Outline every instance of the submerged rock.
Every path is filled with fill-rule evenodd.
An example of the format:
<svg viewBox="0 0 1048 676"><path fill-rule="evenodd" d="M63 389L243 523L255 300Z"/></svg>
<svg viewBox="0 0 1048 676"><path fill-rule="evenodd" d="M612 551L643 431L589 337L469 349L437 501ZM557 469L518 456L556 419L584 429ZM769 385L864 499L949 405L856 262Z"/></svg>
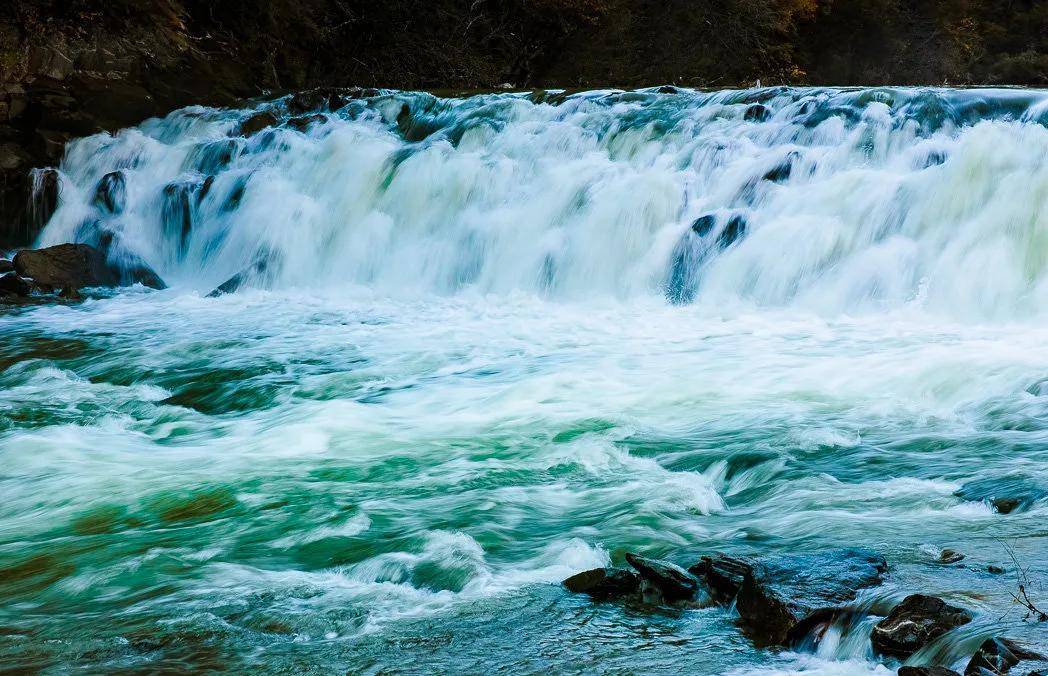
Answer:
<svg viewBox="0 0 1048 676"><path fill-rule="evenodd" d="M879 554L863 549L846 549L809 554L796 554L767 557L750 562L740 559L733 560L745 571L735 602L742 624L757 645L789 645L798 642L816 628L850 612L847 604L855 599L860 590L879 585L887 572L887 562ZM724 578L729 579L736 573L722 560L719 569L728 573Z"/></svg>
<svg viewBox="0 0 1048 676"><path fill-rule="evenodd" d="M635 572L623 569L609 568L600 568L582 572L572 576L563 581L563 585L570 591L576 593L585 593L595 598L602 599L620 598L638 594L641 586L641 577Z"/></svg>
<svg viewBox="0 0 1048 676"><path fill-rule="evenodd" d="M244 270L232 276L209 293L206 297L213 298L232 293L247 285L268 283L276 272L280 260L272 254L265 252L260 252L250 266Z"/></svg>
<svg viewBox="0 0 1048 676"><path fill-rule="evenodd" d="M763 122L767 120L770 117L771 113L770 109L761 104L753 104L747 108L744 114L744 120L748 121Z"/></svg>
<svg viewBox="0 0 1048 676"><path fill-rule="evenodd" d="M291 128L299 132L304 133L308 131L313 124L321 124L327 121L327 117L321 114L313 114L294 117L290 119L285 123L287 127Z"/></svg>
<svg viewBox="0 0 1048 676"><path fill-rule="evenodd" d="M637 570L641 577L655 587L661 594L664 600L670 603L689 600L694 598L699 589L699 579L681 567L669 562L645 557L631 553L626 553L626 560L633 568Z"/></svg>
<svg viewBox="0 0 1048 676"><path fill-rule="evenodd" d="M103 211L112 214L122 213L126 206L126 179L122 171L116 171L105 174L98 183L93 201L94 205Z"/></svg>
<svg viewBox="0 0 1048 676"><path fill-rule="evenodd" d="M239 135L249 137L269 127L276 125L278 121L276 117L271 113L267 111L261 111L252 115L240 123L238 130Z"/></svg>
<svg viewBox="0 0 1048 676"><path fill-rule="evenodd" d="M9 272L0 276L0 297L8 296L23 297L27 297L30 293L31 289L30 284L15 272Z"/></svg>
<svg viewBox="0 0 1048 676"><path fill-rule="evenodd" d="M997 513L1006 514L1027 510L1037 502L1048 498L1048 488L1023 475L1006 475L976 480L964 484L953 495L967 501L981 501L991 506Z"/></svg>
<svg viewBox="0 0 1048 676"><path fill-rule="evenodd" d="M965 669L965 676L1003 675L1007 673L1014 667L1024 661L1031 660L1042 661L1048 659L1044 656L1030 650L1007 638L995 637L984 641L973 656Z"/></svg>
<svg viewBox="0 0 1048 676"><path fill-rule="evenodd" d="M871 642L876 652L886 655L904 658L908 657L949 630L968 623L973 619L972 613L962 608L951 606L938 597L916 594L907 597L890 612L888 616L875 625L871 633Z"/></svg>

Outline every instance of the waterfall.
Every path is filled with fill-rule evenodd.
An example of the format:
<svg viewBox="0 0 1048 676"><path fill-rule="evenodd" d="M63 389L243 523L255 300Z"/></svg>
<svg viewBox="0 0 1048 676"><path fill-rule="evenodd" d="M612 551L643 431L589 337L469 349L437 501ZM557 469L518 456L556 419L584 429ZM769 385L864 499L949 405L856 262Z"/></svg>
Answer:
<svg viewBox="0 0 1048 676"><path fill-rule="evenodd" d="M907 306L962 318L1018 319L1043 313L1048 300L1048 92L1021 90L769 88L720 92L676 90L504 93L445 99L422 93L372 91L296 118L286 99L240 110L187 108L112 135L101 134L72 142L61 166L61 205L39 238L42 245L115 236L176 288L205 291L262 260L266 262L263 284L275 287L364 287L389 295L523 292L565 301L662 295L668 303L800 308L822 313L868 313ZM256 132L248 122L265 110L273 124Z"/></svg>

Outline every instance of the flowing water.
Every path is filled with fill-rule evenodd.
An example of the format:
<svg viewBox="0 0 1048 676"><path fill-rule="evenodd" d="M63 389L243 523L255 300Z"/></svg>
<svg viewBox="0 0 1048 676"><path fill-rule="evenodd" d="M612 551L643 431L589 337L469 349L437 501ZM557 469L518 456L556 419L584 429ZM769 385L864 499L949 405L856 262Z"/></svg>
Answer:
<svg viewBox="0 0 1048 676"><path fill-rule="evenodd" d="M254 110L185 109L133 129L72 142L61 167L61 202L38 244L118 238L120 252L147 260L171 288L97 292L81 303L11 307L0 312L0 667L58 673L180 670L384 673L892 673L896 664L873 656L866 635L875 614L805 650L756 650L737 630L732 609L650 609L598 603L565 592L558 581L636 551L689 564L706 552L781 553L860 545L883 552L892 566L888 582L868 599L872 612L914 590L943 596L976 612L977 620L915 659L962 665L983 637L1000 633L1048 648L1048 624L1028 620L1010 598L1019 581L1009 551L1028 569L1032 595L1048 601L1048 140L1048 93L1027 90L767 89L716 93L655 91L483 95L445 99L418 93L377 92L313 119L287 122L286 100L274 104L281 124L243 138L237 130ZM1023 505L1005 516L982 498L1019 494ZM244 289L207 298L214 286L246 269ZM947 546L968 555L959 566L935 561ZM96 188L114 170L121 176L100 199Z"/></svg>

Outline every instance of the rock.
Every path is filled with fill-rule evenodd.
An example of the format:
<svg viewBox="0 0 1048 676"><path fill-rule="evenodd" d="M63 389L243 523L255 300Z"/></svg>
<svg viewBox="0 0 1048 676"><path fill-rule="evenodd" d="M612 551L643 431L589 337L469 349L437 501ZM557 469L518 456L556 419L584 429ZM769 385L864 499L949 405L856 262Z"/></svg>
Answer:
<svg viewBox="0 0 1048 676"><path fill-rule="evenodd" d="M39 232L50 219L57 209L60 196L60 181L59 172L52 168L33 170L30 203L30 223L33 234Z"/></svg>
<svg viewBox="0 0 1048 676"><path fill-rule="evenodd" d="M279 258L265 251L258 253L252 265L228 279L209 293L206 297L213 298L235 292L244 286L255 283L268 283L276 273L279 266Z"/></svg>
<svg viewBox="0 0 1048 676"><path fill-rule="evenodd" d="M1011 668L1027 660L1043 660L1048 659L1041 655L1026 648L1007 638L996 637L984 641L969 662L964 672L965 676L1003 675L1009 672Z"/></svg>
<svg viewBox="0 0 1048 676"><path fill-rule="evenodd" d="M854 600L859 590L880 584L887 571L887 562L880 555L865 549L844 549L810 554L792 554L761 558L751 562L735 560L746 569L735 602L744 628L757 645L789 645L799 642L820 625L828 624L836 618L849 613L848 603ZM723 563L721 570L730 571Z"/></svg>
<svg viewBox="0 0 1048 676"><path fill-rule="evenodd" d="M104 240L102 250L86 244L63 244L42 249L21 251L15 256L14 265L19 275L32 278L38 284L59 288L70 289L98 286L121 286L139 283L154 289L163 289L167 286L146 263L130 252L108 252L114 249L113 242Z"/></svg>
<svg viewBox="0 0 1048 676"><path fill-rule="evenodd" d="M572 576L563 581L563 585L570 591L576 593L585 593L595 598L603 599L618 598L639 594L641 583L641 577L635 572L623 569L609 568L600 568L582 572Z"/></svg>
<svg viewBox="0 0 1048 676"><path fill-rule="evenodd" d="M722 249L729 247L746 233L747 223L745 217L740 214L734 214L729 219L717 237L717 245ZM717 219L716 215L708 214L697 219L691 226L692 232L702 237L706 237L716 229Z"/></svg>
<svg viewBox="0 0 1048 676"><path fill-rule="evenodd" d="M14 259L14 265L20 275L32 278L38 283L56 287L69 287L78 288L94 286L114 286L118 282L116 277L106 263L105 255L94 247L84 244L63 244L42 249L18 251Z"/></svg>
<svg viewBox="0 0 1048 676"><path fill-rule="evenodd" d="M989 573L997 575L1005 573L1005 568L995 565L989 564L986 569Z"/></svg>
<svg viewBox="0 0 1048 676"><path fill-rule="evenodd" d="M944 564L951 564L959 562L965 558L965 555L948 548L942 550L937 561Z"/></svg>
<svg viewBox="0 0 1048 676"><path fill-rule="evenodd" d="M0 276L0 297L6 296L27 297L30 293L31 288L28 282L27 282L15 272L9 272Z"/></svg>
<svg viewBox="0 0 1048 676"><path fill-rule="evenodd" d="M712 556L703 556L698 563L688 569L690 573L704 581L711 596L717 603L728 605L735 599L742 585L746 574L752 571L753 560L749 559L732 557L721 554L716 554Z"/></svg>
<svg viewBox="0 0 1048 676"><path fill-rule="evenodd" d="M888 616L876 624L871 633L871 640L874 650L881 654L903 658L907 657L948 631L971 621L973 617L969 611L948 604L940 598L917 594L908 597L890 612Z"/></svg>
<svg viewBox="0 0 1048 676"><path fill-rule="evenodd" d="M14 266L13 262L7 259L0 259L0 274L14 271Z"/></svg>
<svg viewBox="0 0 1048 676"><path fill-rule="evenodd" d="M656 588L667 602L687 601L693 598L699 589L699 579L679 566L666 561L644 557L631 553L626 553L626 560L642 577Z"/></svg>
<svg viewBox="0 0 1048 676"><path fill-rule="evenodd" d="M78 289L71 287L66 287L61 290L58 295L61 298L68 300L82 300L83 297Z"/></svg>
<svg viewBox="0 0 1048 676"><path fill-rule="evenodd" d="M122 213L126 205L126 179L122 171L115 171L104 175L96 188L93 204L101 210L112 214Z"/></svg>
<svg viewBox="0 0 1048 676"><path fill-rule="evenodd" d="M748 121L763 122L767 120L770 116L771 112L766 106L759 104L753 104L747 108L744 114L744 120Z"/></svg>
<svg viewBox="0 0 1048 676"><path fill-rule="evenodd" d="M357 89L341 91L333 88L322 87L311 90L296 93L289 97L286 102L287 110L293 114L300 114L315 111L334 111L346 105L350 99L377 95L377 90L369 89Z"/></svg>
<svg viewBox="0 0 1048 676"><path fill-rule="evenodd" d="M1006 475L998 477L990 477L965 483L953 495L967 501L981 501L989 505L998 513L1005 514L1027 510L1035 503L1048 497L1048 488L1023 475Z"/></svg>
<svg viewBox="0 0 1048 676"><path fill-rule="evenodd" d="M219 173L235 160L240 155L241 149L236 139L229 138L222 140L203 142L195 147L188 160L192 168L200 174L209 175L214 175Z"/></svg>
<svg viewBox="0 0 1048 676"><path fill-rule="evenodd" d="M792 173L793 163L798 156L797 152L790 152L783 161L765 173L762 177L763 180L775 183L781 183L789 179Z"/></svg>
<svg viewBox="0 0 1048 676"><path fill-rule="evenodd" d="M240 136L249 137L269 127L276 125L278 121L276 117L271 113L267 111L262 111L254 114L239 124L238 132Z"/></svg>
<svg viewBox="0 0 1048 676"><path fill-rule="evenodd" d="M289 127L301 133L306 133L313 124L320 124L326 121L327 117L321 114L311 114L290 118L285 124Z"/></svg>
<svg viewBox="0 0 1048 676"><path fill-rule="evenodd" d="M899 668L898 672L898 676L961 676L958 672L948 668L940 666L904 666Z"/></svg>

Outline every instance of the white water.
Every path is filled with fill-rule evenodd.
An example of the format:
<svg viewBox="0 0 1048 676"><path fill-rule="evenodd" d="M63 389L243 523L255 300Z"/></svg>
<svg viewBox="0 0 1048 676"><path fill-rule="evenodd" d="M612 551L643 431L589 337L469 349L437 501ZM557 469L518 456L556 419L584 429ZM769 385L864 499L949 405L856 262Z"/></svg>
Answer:
<svg viewBox="0 0 1048 676"><path fill-rule="evenodd" d="M1006 517L954 493L972 480L1015 476L1048 487L1048 128L1048 93L1026 91L780 90L707 94L591 93L540 103L508 94L450 100L397 92L352 102L303 134L285 124L243 140L234 131L253 112L189 109L120 133L76 141L62 166L62 202L39 242L98 241L102 230L119 232L121 245L148 261L172 287L0 315L0 408L6 499L0 506L0 567L40 553L76 565L47 586L1 591L0 625L26 629L27 641L0 635L0 664L25 648L70 666L92 654L94 667L203 665L199 643L221 653L229 670L393 668L418 660L442 672L548 671L591 662L621 672L883 674L896 668L873 655L863 633L836 631L813 651L777 654L752 649L722 609L646 614L566 596L555 583L569 574L639 551L684 562L710 550L781 553L860 544L883 552L893 571L878 599L918 591L943 595L979 614L979 627L953 637L941 661L962 665L989 626L1035 643L1043 634L1010 611L1011 578L987 575L986 564L1008 564L998 539L1006 539L1044 580L1046 499ZM127 207L112 215L94 203L97 183L115 169L126 173ZM201 296L263 255L272 263L246 290L218 299ZM154 654L125 646L133 628L173 642ZM736 214L747 220L742 236L722 250L717 238ZM966 552L965 569L934 563L943 546ZM227 165L203 155L231 138L237 150ZM191 211L182 214L169 185L189 185ZM794 159L788 179L759 180L788 156ZM766 122L743 119L756 98L772 111ZM718 215L710 233L689 234L696 218ZM117 514L100 534L99 515Z"/></svg>
<svg viewBox="0 0 1048 676"><path fill-rule="evenodd" d="M365 286L387 294L451 293L465 289L502 294L519 291L567 299L646 296L664 293L671 280L675 248L696 217L742 215L748 224L744 238L723 252L712 251L692 272L700 302L718 307L791 306L826 314L859 313L911 305L958 319L1026 319L1048 306L1048 129L1043 124L1048 96L1031 92L890 90L863 92L775 90L748 94L621 95L593 93L537 105L521 95L495 95L456 100L393 94L351 104L303 134L285 126L245 139L225 140L248 114L190 109L121 133L76 141L63 164L63 204L42 237L41 244L91 238L100 215L91 203L100 177L121 168L127 177L128 206L124 214L101 216L101 227L122 231L125 242L172 283L205 291L246 266L263 250L281 262L274 286ZM180 254L179 229L165 212L163 187L173 182L202 182L200 170L218 173L213 186L191 216L193 228ZM420 142L405 142L396 117L407 104L415 127L431 125L438 130ZM224 166L199 162L206 143L235 145L232 162ZM746 121L747 100L765 99L771 119ZM791 158L793 170L784 182L760 181L762 175ZM244 188L238 207L229 207L229 194Z"/></svg>

